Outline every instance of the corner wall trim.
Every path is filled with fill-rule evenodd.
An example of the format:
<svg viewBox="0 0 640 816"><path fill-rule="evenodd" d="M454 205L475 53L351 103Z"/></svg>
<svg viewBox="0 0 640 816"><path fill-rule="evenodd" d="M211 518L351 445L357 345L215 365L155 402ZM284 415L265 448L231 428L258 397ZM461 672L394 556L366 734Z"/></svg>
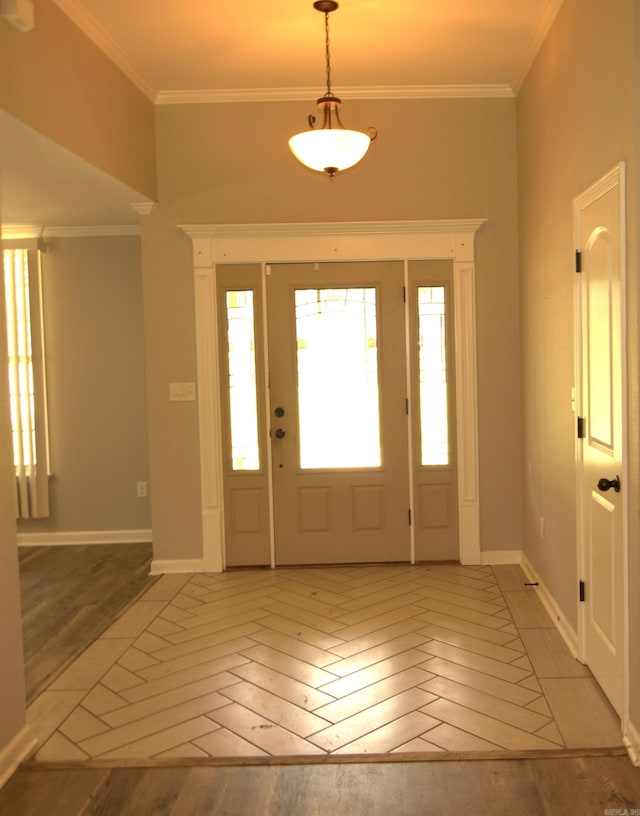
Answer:
<svg viewBox="0 0 640 816"><path fill-rule="evenodd" d="M168 559L164 560L160 559L156 559L151 562L150 575L170 574L199 573L207 571L202 559Z"/></svg>
<svg viewBox="0 0 640 816"><path fill-rule="evenodd" d="M50 532L36 533L18 533L17 538L18 546L28 547L45 546L72 546L106 544L119 544L152 543L152 530L138 530L89 531Z"/></svg>
<svg viewBox="0 0 640 816"><path fill-rule="evenodd" d="M25 760L35 749L37 745L37 740L31 726L27 724L16 735L0 752L0 788L2 788L17 769L21 762Z"/></svg>
<svg viewBox="0 0 640 816"><path fill-rule="evenodd" d="M640 729L638 728L629 720L626 724L623 739L625 746L626 746L631 760L636 767L640 767Z"/></svg>
<svg viewBox="0 0 640 816"><path fill-rule="evenodd" d="M559 606L551 594L546 586L541 580L533 566L524 553L522 555L521 566L529 581L538 583L537 593L543 605L549 614L573 657L577 659L578 651L578 642L577 633L569 624L566 620Z"/></svg>

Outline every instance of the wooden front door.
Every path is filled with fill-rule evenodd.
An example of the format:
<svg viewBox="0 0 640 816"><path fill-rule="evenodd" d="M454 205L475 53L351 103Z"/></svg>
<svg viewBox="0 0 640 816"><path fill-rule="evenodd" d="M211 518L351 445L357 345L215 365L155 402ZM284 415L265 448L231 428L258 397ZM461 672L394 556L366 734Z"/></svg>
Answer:
<svg viewBox="0 0 640 816"><path fill-rule="evenodd" d="M267 279L270 373L270 394L276 564L356 563L406 561L410 560L409 495L404 334L403 266L401 262L271 265Z"/></svg>
<svg viewBox="0 0 640 816"><path fill-rule="evenodd" d="M227 566L323 564L457 560L459 556L454 377L452 265L450 261L371 261L312 264L222 265L217 266L222 417L226 562Z"/></svg>

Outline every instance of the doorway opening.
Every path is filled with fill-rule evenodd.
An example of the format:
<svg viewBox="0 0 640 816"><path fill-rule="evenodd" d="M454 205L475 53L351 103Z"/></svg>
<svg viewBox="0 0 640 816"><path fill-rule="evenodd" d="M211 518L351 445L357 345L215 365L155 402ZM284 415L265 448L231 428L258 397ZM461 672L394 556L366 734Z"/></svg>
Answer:
<svg viewBox="0 0 640 816"><path fill-rule="evenodd" d="M453 277L451 261L369 262L216 266L219 332L226 564L232 566L442 561L459 559L457 500L453 326Z"/></svg>
<svg viewBox="0 0 640 816"><path fill-rule="evenodd" d="M453 510L458 529L459 559L463 564L480 564L476 361L474 237L483 219L450 221L325 224L182 226L193 242L198 368L198 402L200 429L203 549L202 571L224 571L226 562L224 479L225 470L223 400L219 342L220 334L220 308L216 278L222 266L257 265L266 272L258 290L262 302L257 307L255 332L264 331L258 324L268 318L266 269L294 264L397 263L407 281L409 263L447 260L451 269L454 324L451 369L455 374L455 409L451 422L455 432L457 505ZM382 506L378 486L364 483L355 504L362 519L372 519ZM306 495L309 517L322 515L322 496L312 491ZM271 408L264 399L257 403L258 416ZM272 503L275 493L275 478L266 498ZM408 546L409 560L416 561L415 547ZM266 461L263 466L271 472L274 461ZM271 566L275 566L275 546L273 542ZM287 435L286 427L274 425L273 431L282 430ZM432 487L427 485L423 491L428 496ZM274 403L273 410L288 407ZM325 288L341 288L334 282ZM324 283L310 288L325 289ZM384 417L383 397L379 406ZM361 284L351 288L373 288Z"/></svg>

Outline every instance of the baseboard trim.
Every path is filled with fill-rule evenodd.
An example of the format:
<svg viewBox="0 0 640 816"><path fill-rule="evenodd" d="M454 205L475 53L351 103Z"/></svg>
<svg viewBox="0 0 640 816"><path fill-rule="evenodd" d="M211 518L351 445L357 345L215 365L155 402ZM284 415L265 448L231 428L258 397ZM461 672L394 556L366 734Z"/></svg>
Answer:
<svg viewBox="0 0 640 816"><path fill-rule="evenodd" d="M18 533L17 538L18 546L28 547L47 546L72 546L106 544L152 543L152 530L114 530L110 531L82 531L60 532L26 533Z"/></svg>
<svg viewBox="0 0 640 816"><path fill-rule="evenodd" d="M481 554L481 562L483 566L521 564L522 552L519 550L495 550L493 551L483 551Z"/></svg>
<svg viewBox="0 0 640 816"><path fill-rule="evenodd" d="M206 572L203 559L169 559L165 560L155 559L151 562L150 575L173 574L196 573Z"/></svg>
<svg viewBox="0 0 640 816"><path fill-rule="evenodd" d="M636 767L640 767L640 730L629 720L628 720L625 727L625 732L623 738L624 743L626 747L630 758L632 762Z"/></svg>
<svg viewBox="0 0 640 816"><path fill-rule="evenodd" d="M14 773L22 762L30 756L37 746L37 740L34 734L31 726L27 724L21 730L5 747L0 750L0 788L2 788Z"/></svg>
<svg viewBox="0 0 640 816"><path fill-rule="evenodd" d="M537 592L539 597L543 605L551 617L562 638L569 649L573 657L577 659L578 649L578 640L577 633L567 622L559 606L551 594L546 586L541 580L533 566L524 553L522 555L521 566L529 582L538 583Z"/></svg>

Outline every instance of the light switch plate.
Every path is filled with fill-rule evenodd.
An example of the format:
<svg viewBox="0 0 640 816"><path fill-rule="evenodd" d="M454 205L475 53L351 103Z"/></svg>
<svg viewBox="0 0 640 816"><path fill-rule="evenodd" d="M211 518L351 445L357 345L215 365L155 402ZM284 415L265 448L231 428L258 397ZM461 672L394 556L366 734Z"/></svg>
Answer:
<svg viewBox="0 0 640 816"><path fill-rule="evenodd" d="M196 397L196 387L195 383L169 383L169 401L195 401Z"/></svg>

